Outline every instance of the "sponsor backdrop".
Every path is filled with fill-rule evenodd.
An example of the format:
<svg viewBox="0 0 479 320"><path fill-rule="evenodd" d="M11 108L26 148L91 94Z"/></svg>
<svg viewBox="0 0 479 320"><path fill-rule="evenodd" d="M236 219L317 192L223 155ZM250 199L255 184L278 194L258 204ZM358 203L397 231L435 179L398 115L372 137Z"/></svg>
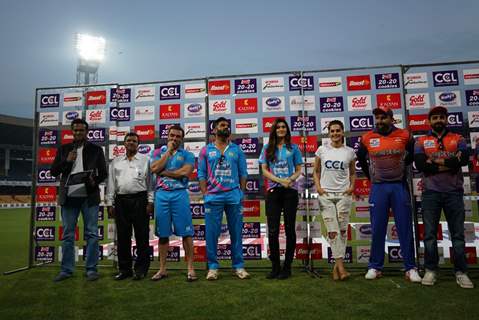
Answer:
<svg viewBox="0 0 479 320"><path fill-rule="evenodd" d="M276 117L285 118L290 126L294 142L300 146L305 162L299 185L302 196L299 204L296 231L298 235L297 258L304 259L308 257L308 245L304 241L309 231L313 241L310 251L311 258L332 262L331 252L323 236L325 229L320 220L317 200L305 198L315 192L312 176L314 153L319 145L327 143L327 124L334 119L340 119L346 126L346 144L357 150L361 135L374 126L372 110L379 106L387 106L393 109L396 126L411 129L415 137L428 131L427 114L432 105L443 105L450 111L449 128L463 134L474 152L479 138L479 63L456 64L402 67L397 66L353 69L349 70L267 74L128 85L104 85L84 87L37 89L36 118L37 153L36 178L34 185L36 207L32 209L36 242L32 249L33 259L37 261L57 262L60 257L61 234L60 209L56 202L58 182L50 174L49 168L60 144L71 142L73 138L69 126L70 122L77 117L84 118L90 125L87 139L102 146L108 160L125 154L123 139L127 131L135 131L141 136L140 152L146 154L165 143L168 127L173 124L180 124L185 130L185 148L198 156L200 150L211 138L212 122L221 116L231 119L232 139L246 154L249 175L243 211L245 218L243 231L245 260L268 258L264 209L264 182L260 173L258 159L262 146L267 142L272 123ZM369 184L357 166L356 199L348 232L347 262L367 263L371 236L368 200ZM466 195L465 200L467 213L466 235L469 262L476 263L476 240L473 221L477 221L477 180L478 166L475 160L464 170ZM204 208L200 194L195 170L190 179L191 212L195 226L195 261L205 261L205 247ZM104 207L100 207L99 218L100 251L102 259L114 259L114 221L109 218ZM402 260L395 226L392 217L387 234L387 262L396 263ZM416 210L419 220L417 237L421 240L422 229L420 197L421 185L416 171L412 183ZM448 259L451 245L447 225L443 223L440 233L441 263ZM228 232L225 224L218 249L221 259L230 259ZM169 261L178 261L183 256L180 239L172 239L169 255ZM157 259L157 239L149 228L153 259ZM78 259L83 260L83 244L81 240L77 244ZM83 231L81 227L78 231L78 239L82 239ZM282 233L282 248L286 244Z"/></svg>

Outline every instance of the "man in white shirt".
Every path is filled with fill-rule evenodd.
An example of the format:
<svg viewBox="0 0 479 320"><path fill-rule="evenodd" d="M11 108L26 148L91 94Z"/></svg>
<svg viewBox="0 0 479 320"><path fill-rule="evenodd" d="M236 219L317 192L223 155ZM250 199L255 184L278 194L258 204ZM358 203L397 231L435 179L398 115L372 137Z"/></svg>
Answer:
<svg viewBox="0 0 479 320"><path fill-rule="evenodd" d="M106 200L109 214L115 218L118 239L117 246L119 273L115 276L114 280L122 280L133 276L133 280L142 280L146 275L150 266L149 233L149 213L153 212L153 194L151 184L149 160L146 155L138 153L139 137L136 133L130 132L124 137L124 143L126 150L126 155L117 157L110 163L109 170ZM137 250L137 258L134 265L134 274L132 270L131 240L132 234L132 226L134 230Z"/></svg>

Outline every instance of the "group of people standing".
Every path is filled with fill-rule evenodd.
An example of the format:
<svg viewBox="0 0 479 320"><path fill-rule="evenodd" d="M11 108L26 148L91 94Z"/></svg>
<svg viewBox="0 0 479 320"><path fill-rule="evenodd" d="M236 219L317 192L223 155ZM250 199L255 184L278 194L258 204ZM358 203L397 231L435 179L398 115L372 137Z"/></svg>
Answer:
<svg viewBox="0 0 479 320"><path fill-rule="evenodd" d="M372 233L370 259L365 279L376 279L382 276L385 241L389 212L393 211L405 267L407 280L433 286L437 278L438 259L436 234L441 211L444 210L453 243L455 273L457 282L462 288L472 288L473 284L468 277L465 257L463 183L461 167L468 163L468 149L463 137L447 130L447 109L436 106L428 113L432 131L415 141L407 130L395 127L392 110L385 108L374 108L376 128L363 135L357 155L352 148L344 145L344 124L336 119L328 124L330 143L319 147L315 154L314 181L319 197L320 208L335 263L332 274L333 280L344 280L350 277L344 266L348 226L356 175L355 164L357 159L366 177L372 182L369 199ZM118 261L119 271L114 279L121 280L131 277L141 281L147 274L150 262L149 241L149 214L155 211L155 233L159 239L160 270L150 279L161 280L168 276L166 265L169 237L174 234L183 238L183 245L188 266L187 281L194 281L198 279L193 266L193 228L187 189L189 177L194 169L195 161L192 153L182 148L184 130L178 125L169 127L167 144L153 151L149 157L138 153L139 136L132 132L125 136L126 155L115 158L110 165L108 175L102 149L86 141L87 123L78 118L71 123L75 142L60 147L51 169L52 176L61 176L60 202L64 227L61 270L54 281L62 281L72 276L74 264L74 230L81 210L85 224L86 254L86 278L95 281L99 276L96 267L98 256L97 215L100 200L98 186L108 176L106 201L109 214L115 218L118 235ZM198 164L198 178L205 208L206 249L208 265L207 280L219 279L217 247L224 211L231 240L231 252L233 273L242 280L251 277L244 267L242 239L243 216L242 203L247 176L245 155L239 147L230 141L231 130L228 119L222 117L214 121L214 140L201 149ZM269 256L272 266L267 279L285 279L290 278L296 243L295 223L299 198L297 180L300 176L303 161L299 147L291 142L291 133L286 120L277 118L271 128L268 143L264 144L259 160L267 184L265 201L268 232ZM423 278L419 275L414 259L411 202L407 180L407 168L414 161L423 175L424 188L422 205L425 230L425 274ZM284 263L280 263L279 233L281 215L283 215L286 243ZM69 184L71 174L92 171L81 185ZM133 264L131 253L132 228L134 229L137 249L137 258Z"/></svg>

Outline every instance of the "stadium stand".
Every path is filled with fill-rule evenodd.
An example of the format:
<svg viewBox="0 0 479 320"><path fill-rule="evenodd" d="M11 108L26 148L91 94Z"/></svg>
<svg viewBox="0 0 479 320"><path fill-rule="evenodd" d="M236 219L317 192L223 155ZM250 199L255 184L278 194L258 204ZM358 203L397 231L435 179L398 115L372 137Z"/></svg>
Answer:
<svg viewBox="0 0 479 320"><path fill-rule="evenodd" d="M0 115L0 136L4 138L0 145L0 204L15 204L30 203L31 186L32 178L33 144L33 136L34 126L33 119L22 118L4 115Z"/></svg>

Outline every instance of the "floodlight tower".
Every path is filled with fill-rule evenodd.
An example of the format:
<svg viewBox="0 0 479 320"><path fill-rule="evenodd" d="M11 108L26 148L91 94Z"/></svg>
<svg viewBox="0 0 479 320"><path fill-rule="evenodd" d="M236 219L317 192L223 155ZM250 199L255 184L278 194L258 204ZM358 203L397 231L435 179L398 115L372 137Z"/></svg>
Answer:
<svg viewBox="0 0 479 320"><path fill-rule="evenodd" d="M105 39L101 37L97 37L86 34L77 33L76 36L76 47L79 58L76 77L76 84L79 85L96 84L98 81L98 69L100 64L103 60L105 55Z"/></svg>

